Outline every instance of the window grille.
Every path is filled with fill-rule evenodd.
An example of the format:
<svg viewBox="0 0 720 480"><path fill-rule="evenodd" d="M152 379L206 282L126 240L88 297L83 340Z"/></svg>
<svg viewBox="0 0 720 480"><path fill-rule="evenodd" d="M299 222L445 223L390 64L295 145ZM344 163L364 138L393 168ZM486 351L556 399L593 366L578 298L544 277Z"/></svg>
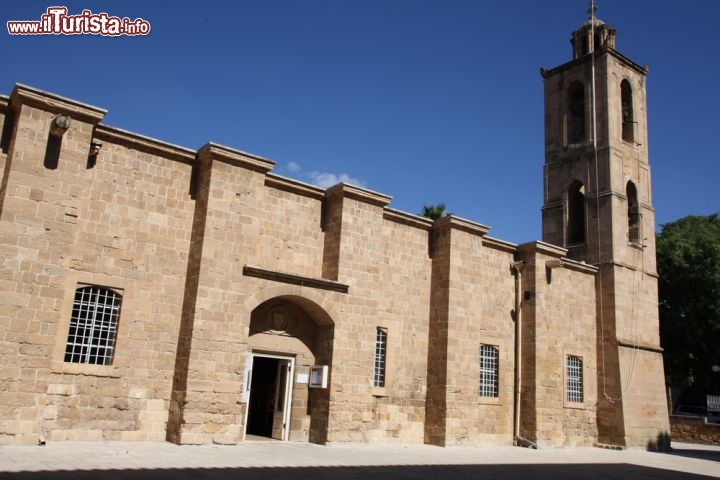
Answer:
<svg viewBox="0 0 720 480"><path fill-rule="evenodd" d="M577 356L567 356L567 402L583 402L583 377L582 358Z"/></svg>
<svg viewBox="0 0 720 480"><path fill-rule="evenodd" d="M76 290L65 353L64 362L103 365L112 365L122 295L106 288L94 286L86 286Z"/></svg>
<svg viewBox="0 0 720 480"><path fill-rule="evenodd" d="M376 331L375 359L374 374L374 387L384 387L385 385L386 366L387 344L387 330L383 328L378 327Z"/></svg>
<svg viewBox="0 0 720 480"><path fill-rule="evenodd" d="M479 396L490 397L498 397L499 361L499 351L498 347L487 345L481 345L480 350L480 378L478 392Z"/></svg>

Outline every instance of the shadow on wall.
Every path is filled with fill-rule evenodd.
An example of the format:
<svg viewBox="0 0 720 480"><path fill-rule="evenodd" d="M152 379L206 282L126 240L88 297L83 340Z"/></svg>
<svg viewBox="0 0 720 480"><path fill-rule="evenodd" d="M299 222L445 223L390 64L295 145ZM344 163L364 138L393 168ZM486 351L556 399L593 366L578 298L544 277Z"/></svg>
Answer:
<svg viewBox="0 0 720 480"><path fill-rule="evenodd" d="M25 472L3 473L3 480L28 480L33 479L56 480L87 480L91 479L118 480L130 478L139 480L150 479L187 479L200 478L208 480L235 479L251 480L284 479L368 479L387 480L404 479L427 480L441 478L484 480L496 479L515 480L538 480L552 478L572 478L576 480L589 480L621 478L665 480L696 480L712 478L706 476L626 464L582 464L569 466L565 464L525 465L432 465L376 466L311 467L198 468L176 469L110 470ZM573 474L568 477L570 467Z"/></svg>

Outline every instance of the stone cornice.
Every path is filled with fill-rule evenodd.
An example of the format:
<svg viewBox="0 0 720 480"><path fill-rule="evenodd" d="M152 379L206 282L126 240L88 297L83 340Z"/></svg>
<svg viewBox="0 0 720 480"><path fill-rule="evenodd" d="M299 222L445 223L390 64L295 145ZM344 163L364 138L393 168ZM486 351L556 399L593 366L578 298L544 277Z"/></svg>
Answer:
<svg viewBox="0 0 720 480"><path fill-rule="evenodd" d="M202 162L213 160L219 161L263 173L271 171L275 164L275 162L256 155L250 154L245 152L209 142L199 149L197 153Z"/></svg>
<svg viewBox="0 0 720 480"><path fill-rule="evenodd" d="M643 67L633 61L616 50L608 46L605 46L593 52L596 58L599 58L606 54L618 60L625 66L633 70L640 75L646 76L648 72L647 66ZM550 69L541 68L540 72L542 77L546 79L556 74L567 70L578 65L591 61L592 55L589 54Z"/></svg>
<svg viewBox="0 0 720 480"><path fill-rule="evenodd" d="M271 173L267 173L265 180L265 184L266 186L293 193L303 196L321 200L324 198L324 190L318 187Z"/></svg>
<svg viewBox="0 0 720 480"><path fill-rule="evenodd" d="M589 201L599 197L602 198L610 196L618 198L625 201L627 200L627 196L621 192L609 190L606 189L597 195L594 193L588 193L585 197L586 201ZM639 202L639 204L643 209L654 212L654 207L646 202Z"/></svg>
<svg viewBox="0 0 720 480"><path fill-rule="evenodd" d="M635 71L641 75L645 76L649 73L649 68L647 65L641 66L615 49L608 48L608 53L629 68Z"/></svg>
<svg viewBox="0 0 720 480"><path fill-rule="evenodd" d="M483 236L482 243L484 247L492 248L510 253L514 253L517 251L518 245L513 243L487 236Z"/></svg>
<svg viewBox="0 0 720 480"><path fill-rule="evenodd" d="M424 217L412 214L389 208L385 208L383 215L383 219L429 231L432 227L432 220L428 219Z"/></svg>
<svg viewBox="0 0 720 480"><path fill-rule="evenodd" d="M538 254L542 254L557 258L562 258L567 254L568 250L564 248L540 241L526 242L518 246L518 250L522 253Z"/></svg>
<svg viewBox="0 0 720 480"><path fill-rule="evenodd" d="M98 124L103 118L108 111L103 109L70 99L51 93L21 84L16 84L10 98L11 105L15 110L19 109L21 105L28 105L50 111L56 113L67 115L75 119L93 124Z"/></svg>
<svg viewBox="0 0 720 480"><path fill-rule="evenodd" d="M243 275L277 282L307 287L344 293L348 293L350 286L335 281L315 278L294 274L265 269L245 265L243 268Z"/></svg>
<svg viewBox="0 0 720 480"><path fill-rule="evenodd" d="M490 227L459 217L452 215L448 215L438 219L433 222L433 230L457 229L465 232L483 237L487 234L490 229Z"/></svg>
<svg viewBox="0 0 720 480"><path fill-rule="evenodd" d="M560 200L561 201L548 202L544 204L541 208L542 211L549 210L557 208L563 208L564 206L564 201Z"/></svg>
<svg viewBox="0 0 720 480"><path fill-rule="evenodd" d="M193 150L175 145L153 138L144 136L117 128L104 125L98 125L95 129L94 134L94 138L133 148L166 158L190 164L195 161L196 154Z"/></svg>
<svg viewBox="0 0 720 480"><path fill-rule="evenodd" d="M585 198L586 202L593 200L599 197L600 198L611 196L622 199L623 200L627 200L626 195L622 193L609 190L605 190L602 192L600 192L599 196L594 193L590 193L586 194ZM541 207L541 211L551 210L557 208L563 208L565 204L563 200L558 201L548 202ZM640 202L640 206L644 208L643 209L654 212L654 208L649 204L645 202Z"/></svg>
<svg viewBox="0 0 720 480"><path fill-rule="evenodd" d="M620 267L628 269L634 271L639 271L644 274L655 278L659 278L658 272L646 270L642 268L636 267L627 263L612 259L610 260L606 260L599 263L594 263L593 266L600 267L605 266Z"/></svg>
<svg viewBox="0 0 720 480"><path fill-rule="evenodd" d="M596 274L599 270L599 268L581 261L578 261L567 258L561 258L560 260L554 262L559 262L556 266L580 272L592 274Z"/></svg>
<svg viewBox="0 0 720 480"><path fill-rule="evenodd" d="M354 199L362 202L371 204L382 207L386 207L390 202L393 197L367 189L346 183L340 183L326 190L326 196L329 198L340 196Z"/></svg>
<svg viewBox="0 0 720 480"><path fill-rule="evenodd" d="M599 270L596 266L580 261L570 259L566 257L568 250L558 246L539 241L534 241L519 245L518 250L524 255L534 255L541 254L555 258L545 262L544 266L549 269L556 268L565 268L576 271L595 275Z"/></svg>
<svg viewBox="0 0 720 480"><path fill-rule="evenodd" d="M4 112L6 110L9 105L10 99L9 97L4 95L0 95L0 110L1 108Z"/></svg>
<svg viewBox="0 0 720 480"><path fill-rule="evenodd" d="M619 347L629 348L641 350L657 353L663 353L664 349L660 346L645 344L637 342L630 341L618 338L617 341Z"/></svg>

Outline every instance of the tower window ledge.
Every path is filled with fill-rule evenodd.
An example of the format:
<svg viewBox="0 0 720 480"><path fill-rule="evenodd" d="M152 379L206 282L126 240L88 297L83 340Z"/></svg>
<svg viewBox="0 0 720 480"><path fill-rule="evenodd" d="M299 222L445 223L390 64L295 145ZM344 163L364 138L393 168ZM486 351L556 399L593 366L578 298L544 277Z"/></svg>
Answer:
<svg viewBox="0 0 720 480"><path fill-rule="evenodd" d="M628 241L628 246L640 250L644 250L646 247L646 245L636 241Z"/></svg>
<svg viewBox="0 0 720 480"><path fill-rule="evenodd" d="M573 143L571 143L564 146L565 151L570 150L570 151L583 149L593 145L591 140L582 140L584 141Z"/></svg>
<svg viewBox="0 0 720 480"><path fill-rule="evenodd" d="M625 144L630 146L634 148L638 148L638 147L642 146L642 143L639 143L633 140L622 139L622 142Z"/></svg>

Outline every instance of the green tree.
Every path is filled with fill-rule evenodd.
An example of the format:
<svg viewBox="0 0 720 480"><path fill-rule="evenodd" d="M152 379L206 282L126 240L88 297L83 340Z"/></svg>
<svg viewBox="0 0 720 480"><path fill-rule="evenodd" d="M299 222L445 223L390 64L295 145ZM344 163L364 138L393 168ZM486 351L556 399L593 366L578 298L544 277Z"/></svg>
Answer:
<svg viewBox="0 0 720 480"><path fill-rule="evenodd" d="M664 350L665 370L671 377L674 384L687 384L688 377L692 377L696 400L704 402L704 395L708 393L720 394L720 374L712 371L712 366L720 363L720 220L717 214L706 216L688 216L662 226L661 231L657 238L657 254L659 281L661 340Z"/></svg>
<svg viewBox="0 0 720 480"><path fill-rule="evenodd" d="M446 207L444 203L439 203L435 205L431 204L424 205L420 214L422 216L434 220L449 215L450 213L446 211Z"/></svg>

